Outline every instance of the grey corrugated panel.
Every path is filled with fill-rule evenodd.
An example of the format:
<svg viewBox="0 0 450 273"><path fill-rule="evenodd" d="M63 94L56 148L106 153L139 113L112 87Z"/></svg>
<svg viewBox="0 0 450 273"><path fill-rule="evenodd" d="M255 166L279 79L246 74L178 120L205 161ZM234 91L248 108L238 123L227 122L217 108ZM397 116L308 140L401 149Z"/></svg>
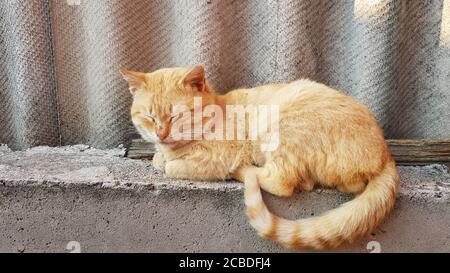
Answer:
<svg viewBox="0 0 450 273"><path fill-rule="evenodd" d="M203 62L207 66L209 80L220 92L243 86L252 86L273 82L291 81L301 77L309 77L341 89L365 103L372 109L389 138L449 138L450 132L450 49L439 44L443 0L428 1L386 0L379 1L277 0L258 1L204 0L147 1L143 0L80 0L80 6L69 6L66 1L52 0L51 22L53 30L53 41L57 92L62 144L86 143L99 147L113 147L134 137L128 111L131 100L125 83L117 72L120 67L148 71L162 67L192 65ZM52 130L45 129L18 139L19 134L40 123L28 124L21 128L10 118L0 117L0 123L5 129L0 133L1 141L21 147L36 143ZM1 97L11 115L17 117L13 99L18 87L11 83L8 75L15 74L18 67L1 65L0 75L2 90ZM24 9L17 20L42 7L21 7L25 2L1 2L7 11ZM20 37L34 37L35 33L21 30L13 37L2 34L1 52L9 52L11 40ZM16 29L16 21L6 21L2 29ZM52 101L50 111L54 111L55 98L42 96L41 100ZM49 23L45 16L40 21L41 27ZM45 42L34 46L45 48ZM40 83L41 90L47 85Z"/></svg>
<svg viewBox="0 0 450 273"><path fill-rule="evenodd" d="M31 0L33 1L0 1L0 143L7 143L16 149L39 145L59 145L59 136L57 106L55 92L54 69L51 43L50 8L48 1Z"/></svg>

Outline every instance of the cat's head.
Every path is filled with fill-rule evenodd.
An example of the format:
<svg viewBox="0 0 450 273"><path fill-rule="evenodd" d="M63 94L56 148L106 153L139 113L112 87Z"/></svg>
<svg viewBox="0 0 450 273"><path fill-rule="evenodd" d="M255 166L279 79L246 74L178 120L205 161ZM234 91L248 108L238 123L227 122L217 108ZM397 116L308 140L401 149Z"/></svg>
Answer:
<svg viewBox="0 0 450 273"><path fill-rule="evenodd" d="M142 137L147 141L159 144L165 147L172 148L185 144L191 140L175 140L170 133L175 122L180 123L180 119L184 123L194 126L192 119L186 120L185 117L192 115L185 115L175 108L181 105L185 108L184 112L189 111L194 113L194 98L202 98L202 106L214 103L215 93L207 84L205 78L205 70L203 66L199 65L192 68L171 68L161 69L151 73L134 72L124 69L120 71L123 76L129 85L129 89L133 97L133 103L131 109L132 122Z"/></svg>

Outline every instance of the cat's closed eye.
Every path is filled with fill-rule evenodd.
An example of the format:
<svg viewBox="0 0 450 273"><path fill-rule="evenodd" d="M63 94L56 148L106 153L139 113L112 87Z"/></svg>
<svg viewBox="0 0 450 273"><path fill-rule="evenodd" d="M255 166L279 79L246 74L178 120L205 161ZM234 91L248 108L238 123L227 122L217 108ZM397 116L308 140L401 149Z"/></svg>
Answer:
<svg viewBox="0 0 450 273"><path fill-rule="evenodd" d="M181 112L179 113L173 114L170 118L170 122L174 122L177 121L181 116L182 118L183 113Z"/></svg>
<svg viewBox="0 0 450 273"><path fill-rule="evenodd" d="M153 122L155 122L156 121L154 116L150 114L144 114L142 115Z"/></svg>

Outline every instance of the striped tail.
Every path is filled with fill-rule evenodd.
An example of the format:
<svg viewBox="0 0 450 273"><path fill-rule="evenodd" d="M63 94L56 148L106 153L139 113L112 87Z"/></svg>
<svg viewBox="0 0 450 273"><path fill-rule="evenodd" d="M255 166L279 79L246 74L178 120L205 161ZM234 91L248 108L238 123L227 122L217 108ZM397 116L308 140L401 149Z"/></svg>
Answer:
<svg viewBox="0 0 450 273"><path fill-rule="evenodd" d="M287 247L300 249L309 248L315 249L334 248L345 242L352 242L364 236L375 228L389 213L394 206L399 178L394 161L389 161L381 173L369 182L364 191L354 199L320 216L293 221L281 218L271 213L266 206L263 200L256 173L254 168L245 168L242 173L245 184L245 202L250 223L257 231L260 236L280 243Z"/></svg>

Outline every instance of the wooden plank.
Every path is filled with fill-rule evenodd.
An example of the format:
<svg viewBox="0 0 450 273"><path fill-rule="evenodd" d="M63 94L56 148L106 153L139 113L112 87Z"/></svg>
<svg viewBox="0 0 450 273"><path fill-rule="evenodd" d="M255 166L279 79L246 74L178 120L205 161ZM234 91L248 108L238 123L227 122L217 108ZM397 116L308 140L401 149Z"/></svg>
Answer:
<svg viewBox="0 0 450 273"><path fill-rule="evenodd" d="M127 150L126 157L133 159L152 159L155 152L155 148L153 144L147 142L142 139L133 139L130 146Z"/></svg>
<svg viewBox="0 0 450 273"><path fill-rule="evenodd" d="M450 165L450 140L412 140L406 139L404 140L387 140L388 145L391 152L398 165L426 165L438 163L443 164ZM152 159L155 152L155 148L153 144L146 142L141 139L134 139L127 151L127 157L133 159Z"/></svg>
<svg viewBox="0 0 450 273"><path fill-rule="evenodd" d="M437 163L448 164L450 163L450 140L388 140L387 142L390 150L394 158L399 165L425 165Z"/></svg>

